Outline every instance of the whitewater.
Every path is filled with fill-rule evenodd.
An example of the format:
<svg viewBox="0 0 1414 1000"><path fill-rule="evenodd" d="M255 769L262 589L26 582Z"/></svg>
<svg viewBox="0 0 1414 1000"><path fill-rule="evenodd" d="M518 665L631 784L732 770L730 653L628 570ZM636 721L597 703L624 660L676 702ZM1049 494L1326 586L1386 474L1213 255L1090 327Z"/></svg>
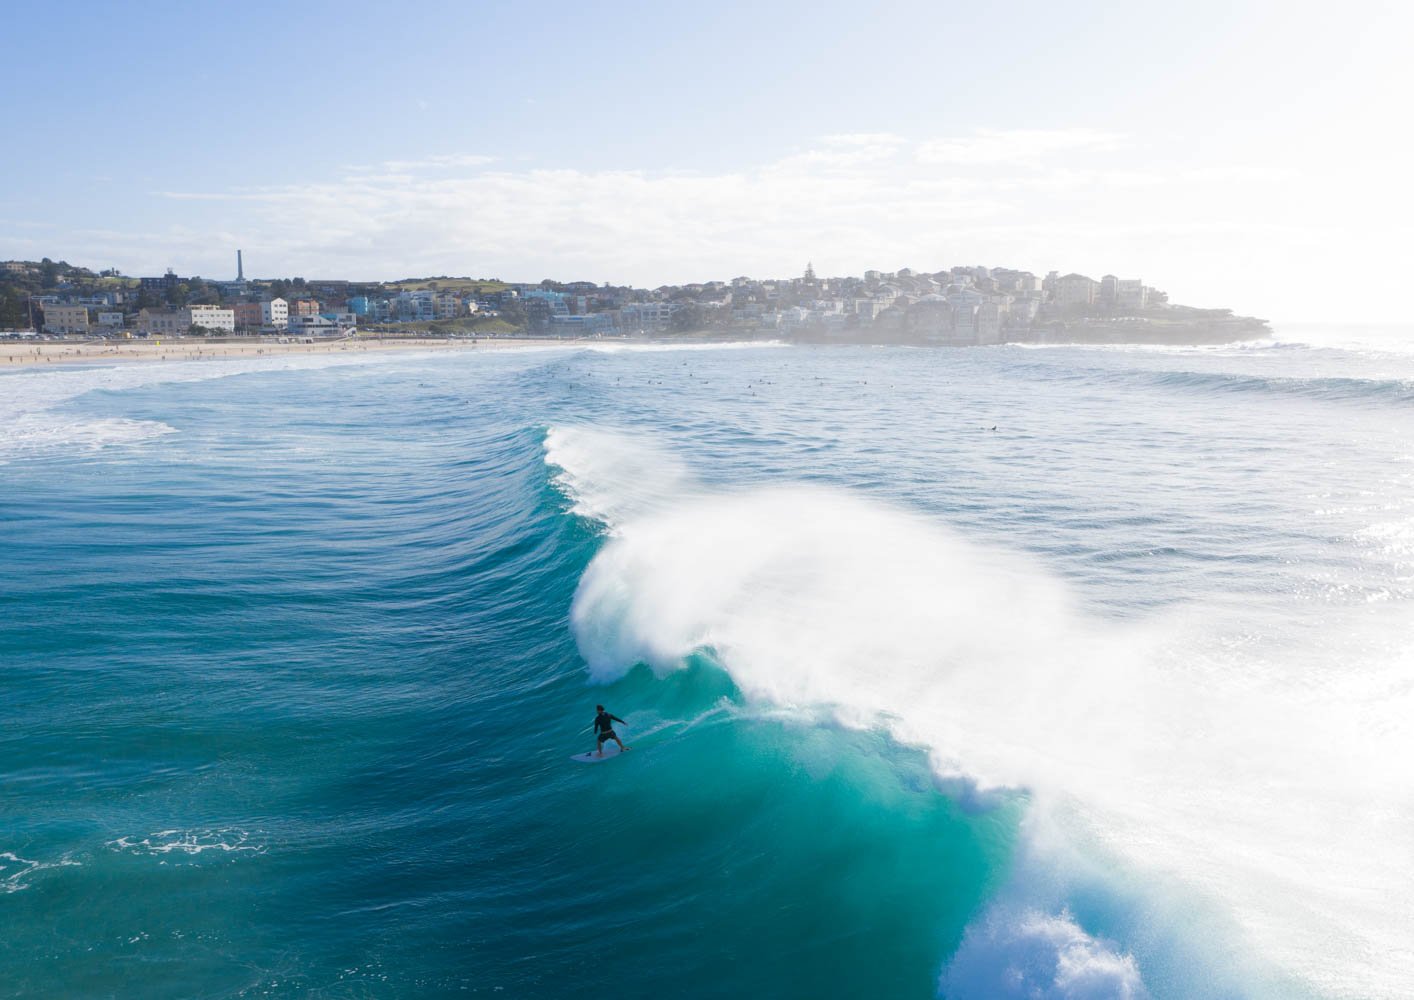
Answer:
<svg viewBox="0 0 1414 1000"><path fill-rule="evenodd" d="M117 368L0 375L0 655L10 820L0 834L0 942L20 995L281 996L559 995L588 988L628 995L839 995L980 997L1402 997L1414 983L1414 356L1403 337L1306 329L1260 344L1198 349L1047 347L948 351L768 346L571 348L498 354ZM596 700L630 721L631 758L592 770L569 764Z"/></svg>

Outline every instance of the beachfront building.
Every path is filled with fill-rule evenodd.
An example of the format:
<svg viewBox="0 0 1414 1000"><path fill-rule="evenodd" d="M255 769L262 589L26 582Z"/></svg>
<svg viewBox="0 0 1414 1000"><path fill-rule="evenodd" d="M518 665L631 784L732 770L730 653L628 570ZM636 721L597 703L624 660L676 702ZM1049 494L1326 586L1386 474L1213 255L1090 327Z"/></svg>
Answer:
<svg viewBox="0 0 1414 1000"><path fill-rule="evenodd" d="M308 317L317 316L320 312L320 305L318 301L313 299L298 299L289 306L288 314L291 320L297 317Z"/></svg>
<svg viewBox="0 0 1414 1000"><path fill-rule="evenodd" d="M108 329L114 329L121 328L124 323L124 314L119 311L100 311L97 316L98 326Z"/></svg>
<svg viewBox="0 0 1414 1000"><path fill-rule="evenodd" d="M284 329L288 326L289 314L289 307L287 301L282 298L274 298L270 300L260 303L261 311L261 325L278 329Z"/></svg>
<svg viewBox="0 0 1414 1000"><path fill-rule="evenodd" d="M231 307L234 314L235 328L241 330L257 330L263 325L263 315L262 304L257 302L238 302Z"/></svg>
<svg viewBox="0 0 1414 1000"><path fill-rule="evenodd" d="M158 336L182 336L188 331L190 324L185 310L163 310L144 308L139 312L137 328L140 333Z"/></svg>
<svg viewBox="0 0 1414 1000"><path fill-rule="evenodd" d="M56 304L43 306L44 332L67 335L72 334L85 334L89 332L89 315L87 306L77 305L61 305Z"/></svg>
<svg viewBox="0 0 1414 1000"><path fill-rule="evenodd" d="M328 315L290 317L288 330L291 335L309 337L329 337L343 335L354 332L352 326L345 326ZM336 314L353 320L352 314Z"/></svg>
<svg viewBox="0 0 1414 1000"><path fill-rule="evenodd" d="M234 333L235 327L235 314L233 309L210 305L192 305L181 311L188 317L188 327L197 327L212 332Z"/></svg>
<svg viewBox="0 0 1414 1000"><path fill-rule="evenodd" d="M550 331L557 336L579 336L612 335L619 332L611 313L597 313L593 314L553 316L550 323Z"/></svg>
<svg viewBox="0 0 1414 1000"><path fill-rule="evenodd" d="M142 333L161 336L184 336L194 327L199 327L211 333L232 333L235 327L235 314L233 309L207 305L197 305L178 310L160 310L145 308L139 312L138 329Z"/></svg>
<svg viewBox="0 0 1414 1000"><path fill-rule="evenodd" d="M354 330L357 326L358 318L355 313L347 311L328 311L321 313L321 317L329 320L345 330L350 331Z"/></svg>

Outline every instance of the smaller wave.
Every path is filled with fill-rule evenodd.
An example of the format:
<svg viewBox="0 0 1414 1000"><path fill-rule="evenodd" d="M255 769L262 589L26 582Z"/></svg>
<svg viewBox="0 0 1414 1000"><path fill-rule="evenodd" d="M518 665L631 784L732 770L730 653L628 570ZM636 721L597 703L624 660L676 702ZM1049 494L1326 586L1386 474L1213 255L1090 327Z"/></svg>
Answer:
<svg viewBox="0 0 1414 1000"><path fill-rule="evenodd" d="M55 862L42 862L24 858L12 852L0 852L0 893L8 893L20 891L30 888L32 876L42 871L67 867L80 867L80 862L65 858Z"/></svg>
<svg viewBox="0 0 1414 1000"><path fill-rule="evenodd" d="M1332 350L1365 356L1406 357L1414 353L1414 328L1407 324L1343 324L1277 323L1275 329L1274 339L1279 346L1303 347L1316 350Z"/></svg>
<svg viewBox="0 0 1414 1000"><path fill-rule="evenodd" d="M1153 344L1131 343L1102 344L1082 342L1019 343L997 345L993 348L1014 348L1039 351L1069 349L1124 354L1149 354L1172 355L1198 354L1209 355L1299 348L1307 345L1269 339L1256 340L1244 340L1207 344Z"/></svg>
<svg viewBox="0 0 1414 1000"><path fill-rule="evenodd" d="M1391 402L1401 404L1414 403L1414 380L1381 378L1338 377L1271 377L1245 374L1181 371L1157 373L1151 376L1160 386L1174 388L1231 393L1274 393L1318 399L1350 401Z"/></svg>
<svg viewBox="0 0 1414 1000"><path fill-rule="evenodd" d="M121 837L105 844L112 850L137 855L161 856L174 853L194 856L213 851L229 854L266 854L269 848L263 831L248 831L239 827L216 828L171 829L157 832L144 837Z"/></svg>

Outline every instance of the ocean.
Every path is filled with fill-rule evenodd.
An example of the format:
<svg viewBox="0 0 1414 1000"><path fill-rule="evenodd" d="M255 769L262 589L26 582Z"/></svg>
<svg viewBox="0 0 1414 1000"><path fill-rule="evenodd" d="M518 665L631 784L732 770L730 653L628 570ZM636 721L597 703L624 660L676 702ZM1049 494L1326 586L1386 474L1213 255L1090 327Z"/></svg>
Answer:
<svg viewBox="0 0 1414 1000"><path fill-rule="evenodd" d="M29 998L502 997L1393 998L1414 992L1414 348L1327 329L1216 349L1006 348L942 350L751 345L628 346L100 366L0 372L0 996ZM599 703L621 718L629 755L594 767L574 763Z"/></svg>

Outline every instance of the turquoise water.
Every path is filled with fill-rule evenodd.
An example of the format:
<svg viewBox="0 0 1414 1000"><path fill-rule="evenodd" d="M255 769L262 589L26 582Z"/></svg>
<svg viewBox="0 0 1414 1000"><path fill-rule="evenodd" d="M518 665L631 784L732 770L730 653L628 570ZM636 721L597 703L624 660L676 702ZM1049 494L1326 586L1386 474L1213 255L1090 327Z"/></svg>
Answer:
<svg viewBox="0 0 1414 1000"><path fill-rule="evenodd" d="M0 994L23 997L291 997L566 996L1208 997L1407 996L1414 988L1414 802L1410 802L1414 616L1414 355L1392 344L1326 342L1206 350L596 349L96 368L0 374ZM628 720L629 757L593 768L576 765L596 701Z"/></svg>

